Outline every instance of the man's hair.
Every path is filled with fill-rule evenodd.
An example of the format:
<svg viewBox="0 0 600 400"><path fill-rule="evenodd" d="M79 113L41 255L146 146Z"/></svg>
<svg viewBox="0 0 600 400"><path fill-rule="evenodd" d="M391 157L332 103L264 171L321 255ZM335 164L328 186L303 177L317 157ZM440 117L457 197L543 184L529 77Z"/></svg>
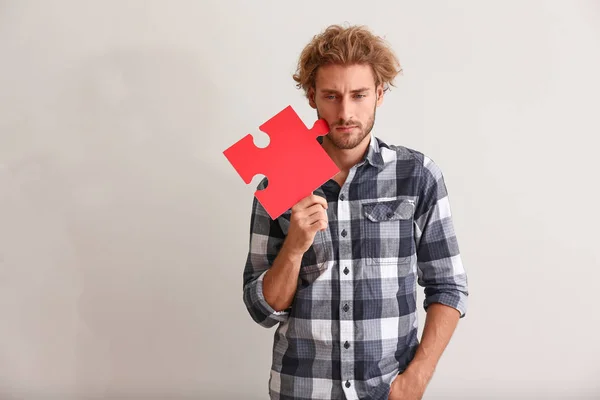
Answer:
<svg viewBox="0 0 600 400"><path fill-rule="evenodd" d="M293 79L297 82L296 87L304 90L308 96L308 89L315 86L315 79L318 68L325 65L335 64L342 65L367 64L371 66L375 77L375 85L383 84L384 91L388 90L390 86L394 86L394 79L397 75L402 73L402 68L395 54L384 40L370 32L365 26L355 26L343 27L339 25L331 25L319 34L314 36L312 40L301 52Z"/></svg>

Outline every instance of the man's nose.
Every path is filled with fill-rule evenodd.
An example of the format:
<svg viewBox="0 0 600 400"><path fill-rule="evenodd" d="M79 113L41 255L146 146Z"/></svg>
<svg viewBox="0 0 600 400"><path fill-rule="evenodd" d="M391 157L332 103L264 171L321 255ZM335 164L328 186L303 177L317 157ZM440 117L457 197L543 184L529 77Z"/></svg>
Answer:
<svg viewBox="0 0 600 400"><path fill-rule="evenodd" d="M345 99L340 102L340 105L338 113L338 118L339 120L344 122L344 123L348 121L352 118L351 107L350 103L348 99Z"/></svg>

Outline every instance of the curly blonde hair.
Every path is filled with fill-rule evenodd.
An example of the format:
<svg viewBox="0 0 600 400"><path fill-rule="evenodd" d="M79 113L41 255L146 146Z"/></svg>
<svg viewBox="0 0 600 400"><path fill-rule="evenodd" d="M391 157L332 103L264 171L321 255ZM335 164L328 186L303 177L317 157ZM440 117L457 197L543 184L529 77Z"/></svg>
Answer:
<svg viewBox="0 0 600 400"><path fill-rule="evenodd" d="M314 36L312 40L302 51L299 58L296 72L293 76L298 89L302 88L308 97L308 89L315 86L316 73L319 67L330 64L350 65L355 64L367 64L371 65L375 78L375 85L383 84L384 91L388 90L390 86L394 86L394 80L397 75L402 73L402 68L395 54L383 39L373 34L367 27L360 25L345 27L338 25L331 25L319 34Z"/></svg>

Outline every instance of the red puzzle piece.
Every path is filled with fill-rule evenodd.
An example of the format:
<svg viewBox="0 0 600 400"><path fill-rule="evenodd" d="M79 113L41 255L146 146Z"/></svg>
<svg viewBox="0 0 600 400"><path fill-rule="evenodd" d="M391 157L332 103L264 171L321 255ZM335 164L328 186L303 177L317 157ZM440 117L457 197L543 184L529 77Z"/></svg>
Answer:
<svg viewBox="0 0 600 400"><path fill-rule="evenodd" d="M254 145L252 134L247 135L224 151L224 154L247 185L256 174L264 174L268 180L267 189L255 191L255 196L268 213L272 219L277 218L300 200L309 195L316 189L339 172L338 168L316 139L330 131L326 120L317 120L310 131L289 105L258 128L270 136L270 144L265 148L259 148Z"/></svg>

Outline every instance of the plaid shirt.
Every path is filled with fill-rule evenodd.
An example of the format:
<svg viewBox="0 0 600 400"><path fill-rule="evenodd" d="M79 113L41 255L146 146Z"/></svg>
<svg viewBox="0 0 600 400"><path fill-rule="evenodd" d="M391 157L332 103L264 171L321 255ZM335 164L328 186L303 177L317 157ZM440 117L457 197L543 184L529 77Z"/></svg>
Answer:
<svg viewBox="0 0 600 400"><path fill-rule="evenodd" d="M328 230L316 234L312 247L305 253L301 262L298 286L293 303L287 310L275 311L264 299L261 281L276 257L288 231L291 209L273 221L254 197L251 219L249 251L243 277L243 299L252 319L267 329L278 324L275 332L269 386L270 399L388 399L391 382L409 365L419 343L416 298L416 283L425 288L424 308L435 302L456 308L463 318L467 304L467 277L462 264L445 184L440 168L424 154L405 147L389 145L373 136L364 159L350 170L342 188L332 179L314 192L326 198L328 205ZM258 187L265 188L266 177Z"/></svg>

